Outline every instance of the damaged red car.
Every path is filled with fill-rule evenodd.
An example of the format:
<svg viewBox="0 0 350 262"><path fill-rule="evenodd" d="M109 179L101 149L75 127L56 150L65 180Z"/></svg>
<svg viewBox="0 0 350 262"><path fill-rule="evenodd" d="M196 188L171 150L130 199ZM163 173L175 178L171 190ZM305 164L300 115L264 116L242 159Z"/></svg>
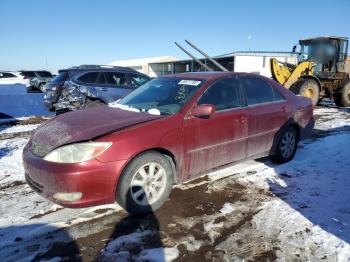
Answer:
<svg viewBox="0 0 350 262"><path fill-rule="evenodd" d="M46 122L37 129L24 149L23 158L27 183L39 194L63 206L75 208L117 202L129 212L136 214L145 214L159 208L168 198L173 185L195 177L209 170L246 159L267 156L280 163L291 160L296 152L298 142L309 134L314 125L312 102L307 98L295 95L276 82L258 75L227 72L210 72L206 73L189 73L166 76L152 80L131 93L121 100L109 106L102 106L60 115Z"/></svg>

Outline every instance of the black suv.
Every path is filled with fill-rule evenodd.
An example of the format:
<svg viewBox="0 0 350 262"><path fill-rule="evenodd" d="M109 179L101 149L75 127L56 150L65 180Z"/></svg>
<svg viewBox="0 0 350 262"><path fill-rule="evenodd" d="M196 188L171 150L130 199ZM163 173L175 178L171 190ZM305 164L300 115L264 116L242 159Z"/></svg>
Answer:
<svg viewBox="0 0 350 262"><path fill-rule="evenodd" d="M50 81L46 86L46 93L44 97L44 105L51 111L62 112L74 110L114 102L150 80L150 77L140 73L131 68L95 65L81 65L83 66L74 67L67 69L59 70L59 74Z"/></svg>

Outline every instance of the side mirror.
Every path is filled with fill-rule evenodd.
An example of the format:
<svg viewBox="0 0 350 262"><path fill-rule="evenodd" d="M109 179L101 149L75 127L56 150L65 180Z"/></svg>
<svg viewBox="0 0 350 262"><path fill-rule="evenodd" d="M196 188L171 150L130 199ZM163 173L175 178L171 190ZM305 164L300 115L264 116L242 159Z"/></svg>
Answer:
<svg viewBox="0 0 350 262"><path fill-rule="evenodd" d="M191 115L200 118L209 118L210 116L211 115L215 113L215 106L210 104L203 104L195 107L192 111Z"/></svg>
<svg viewBox="0 0 350 262"><path fill-rule="evenodd" d="M294 45L292 51L292 53L296 53L297 47L297 45Z"/></svg>

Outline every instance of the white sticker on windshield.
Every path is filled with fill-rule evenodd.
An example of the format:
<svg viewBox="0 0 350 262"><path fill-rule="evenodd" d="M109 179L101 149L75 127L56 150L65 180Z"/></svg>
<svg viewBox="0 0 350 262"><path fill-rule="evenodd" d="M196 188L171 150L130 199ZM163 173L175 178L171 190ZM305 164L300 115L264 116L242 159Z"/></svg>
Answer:
<svg viewBox="0 0 350 262"><path fill-rule="evenodd" d="M201 81L193 80L188 80L182 79L184 80L181 80L178 84L186 85L197 86L201 83Z"/></svg>

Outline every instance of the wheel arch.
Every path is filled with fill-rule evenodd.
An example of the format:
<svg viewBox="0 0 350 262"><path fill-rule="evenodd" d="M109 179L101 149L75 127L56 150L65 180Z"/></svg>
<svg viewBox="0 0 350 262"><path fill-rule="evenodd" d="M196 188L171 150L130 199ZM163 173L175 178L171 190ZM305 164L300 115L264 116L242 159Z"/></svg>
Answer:
<svg viewBox="0 0 350 262"><path fill-rule="evenodd" d="M275 135L273 139L273 143L271 149L269 153L270 156L274 155L278 145L280 139L285 130L290 127L294 127L296 129L297 133L297 142L299 142L301 137L301 128L297 122L292 118L290 118L278 131Z"/></svg>
<svg viewBox="0 0 350 262"><path fill-rule="evenodd" d="M117 195L117 189L120 181L120 177L122 176L124 171L131 163L134 159L142 154L149 152L156 152L161 154L168 159L172 167L174 175L174 181L176 184L179 180L178 173L178 164L177 160L175 156L172 152L167 149L160 147L153 147L151 148L145 149L135 154L131 157L128 160L122 168L122 169L118 178L115 182L115 194L114 199L116 199Z"/></svg>
<svg viewBox="0 0 350 262"><path fill-rule="evenodd" d="M88 99L92 101L99 101L103 103L104 104L108 104L108 103L99 97L96 97L87 95L86 97L86 101Z"/></svg>

